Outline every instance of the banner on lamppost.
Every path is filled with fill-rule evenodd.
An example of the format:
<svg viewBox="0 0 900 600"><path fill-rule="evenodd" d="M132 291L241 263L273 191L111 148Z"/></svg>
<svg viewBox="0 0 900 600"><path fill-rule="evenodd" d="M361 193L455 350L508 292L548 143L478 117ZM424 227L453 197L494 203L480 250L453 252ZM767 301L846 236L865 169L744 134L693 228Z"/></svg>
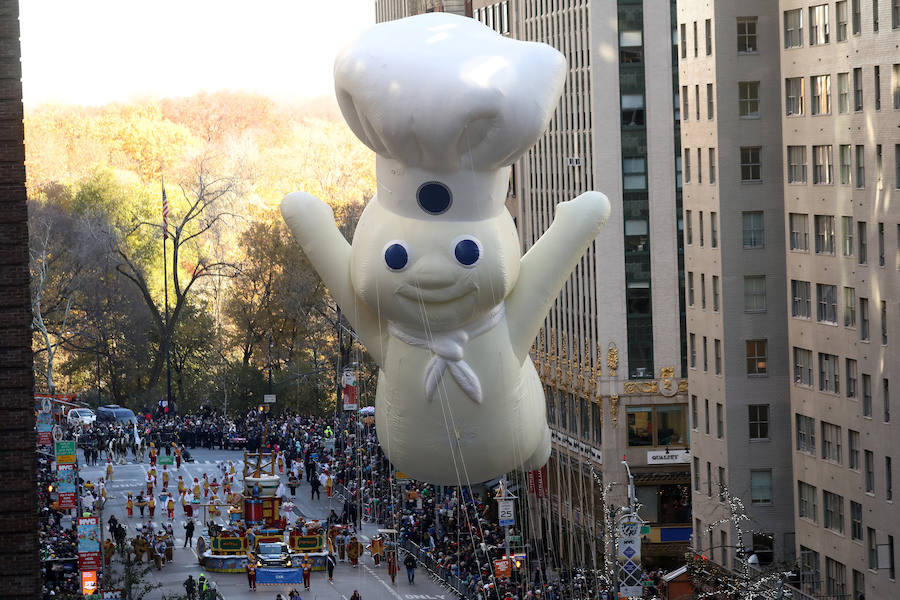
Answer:
<svg viewBox="0 0 900 600"><path fill-rule="evenodd" d="M55 452L57 464L75 464L75 444L74 440L64 440L55 442Z"/></svg>
<svg viewBox="0 0 900 600"><path fill-rule="evenodd" d="M37 444L43 446L50 446L53 442L52 433L53 427L52 402L47 398L43 398L41 409L38 413L36 421L37 431Z"/></svg>
<svg viewBox="0 0 900 600"><path fill-rule="evenodd" d="M629 598L634 597L639 598L643 597L641 559L641 539L640 534L641 522L635 515L627 514L619 519L617 536L617 563L619 587L619 596Z"/></svg>
<svg viewBox="0 0 900 600"><path fill-rule="evenodd" d="M81 571L100 570L100 544L99 521L98 517L79 517L77 524L77 545L79 561L79 568Z"/></svg>
<svg viewBox="0 0 900 600"><path fill-rule="evenodd" d="M538 469L527 472L527 481L528 491L535 494L539 498L544 498L548 496L547 479L547 468L546 465Z"/></svg>
<svg viewBox="0 0 900 600"><path fill-rule="evenodd" d="M356 376L352 368L345 368L343 372L341 381L343 410L348 411L355 411L358 409L357 388L357 383Z"/></svg>
<svg viewBox="0 0 900 600"><path fill-rule="evenodd" d="M77 508L77 503L76 492L77 488L76 483L77 473L74 464L57 464L57 471L58 510L65 510Z"/></svg>

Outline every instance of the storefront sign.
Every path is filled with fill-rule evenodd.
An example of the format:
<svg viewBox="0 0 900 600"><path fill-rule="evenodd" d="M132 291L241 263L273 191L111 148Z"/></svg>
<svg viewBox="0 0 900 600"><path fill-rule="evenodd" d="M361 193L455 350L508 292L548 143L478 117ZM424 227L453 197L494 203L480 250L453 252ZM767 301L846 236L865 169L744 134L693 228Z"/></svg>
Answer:
<svg viewBox="0 0 900 600"><path fill-rule="evenodd" d="M690 463L691 459L690 450L664 450L660 451L647 451L647 464L677 464Z"/></svg>
<svg viewBox="0 0 900 600"><path fill-rule="evenodd" d="M77 524L79 567L81 571L90 570L98 570L100 567L100 544L99 521L98 517L80 517Z"/></svg>

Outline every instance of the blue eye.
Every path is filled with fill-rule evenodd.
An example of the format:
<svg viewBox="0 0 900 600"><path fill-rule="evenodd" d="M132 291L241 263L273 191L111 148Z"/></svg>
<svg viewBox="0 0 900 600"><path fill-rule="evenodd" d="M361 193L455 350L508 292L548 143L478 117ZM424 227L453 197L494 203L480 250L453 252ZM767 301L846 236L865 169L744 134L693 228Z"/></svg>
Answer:
<svg viewBox="0 0 900 600"><path fill-rule="evenodd" d="M457 261L464 266L472 266L479 260L481 253L480 243L475 239L471 237L465 237L458 240L454 248L454 254Z"/></svg>
<svg viewBox="0 0 900 600"><path fill-rule="evenodd" d="M439 182L433 181L422 184L417 191L416 195L419 206L425 211L433 215L438 215L447 211L451 205L452 199L452 195L448 187Z"/></svg>
<svg viewBox="0 0 900 600"><path fill-rule="evenodd" d="M397 241L387 243L384 252L384 256L385 262L388 268L394 271L401 271L408 265L409 253L405 243Z"/></svg>

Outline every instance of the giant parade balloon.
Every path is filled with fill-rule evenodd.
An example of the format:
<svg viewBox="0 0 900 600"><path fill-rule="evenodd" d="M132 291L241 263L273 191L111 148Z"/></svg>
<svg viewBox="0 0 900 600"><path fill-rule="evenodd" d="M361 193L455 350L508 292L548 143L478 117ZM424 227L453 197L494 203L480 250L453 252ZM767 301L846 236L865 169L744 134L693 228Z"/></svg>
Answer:
<svg viewBox="0 0 900 600"><path fill-rule="evenodd" d="M551 46L508 39L472 19L441 13L431 13L376 25L363 32L338 55L334 69L336 96L343 115L355 135L376 154L377 194L366 206L349 245L340 233L329 205L304 192L289 193L280 205L284 219L379 368L376 396L376 426L380 444L395 468L416 479L437 484L465 485L482 482L518 468L534 469L546 464L552 447L543 388L528 353L546 315L582 254L600 231L610 212L606 196L591 191L556 206L554 222L523 257L515 224L505 205L510 181L509 168L544 132L558 103L566 73L565 58Z"/></svg>

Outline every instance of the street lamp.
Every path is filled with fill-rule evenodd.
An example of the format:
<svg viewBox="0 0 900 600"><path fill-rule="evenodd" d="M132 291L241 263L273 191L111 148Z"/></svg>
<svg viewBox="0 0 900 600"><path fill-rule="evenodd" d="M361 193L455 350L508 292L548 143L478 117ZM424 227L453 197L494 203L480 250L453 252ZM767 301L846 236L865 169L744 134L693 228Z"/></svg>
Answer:
<svg viewBox="0 0 900 600"><path fill-rule="evenodd" d="M269 337L268 362L268 395L273 393L272 366L272 350L274 346L273 335L270 332Z"/></svg>

